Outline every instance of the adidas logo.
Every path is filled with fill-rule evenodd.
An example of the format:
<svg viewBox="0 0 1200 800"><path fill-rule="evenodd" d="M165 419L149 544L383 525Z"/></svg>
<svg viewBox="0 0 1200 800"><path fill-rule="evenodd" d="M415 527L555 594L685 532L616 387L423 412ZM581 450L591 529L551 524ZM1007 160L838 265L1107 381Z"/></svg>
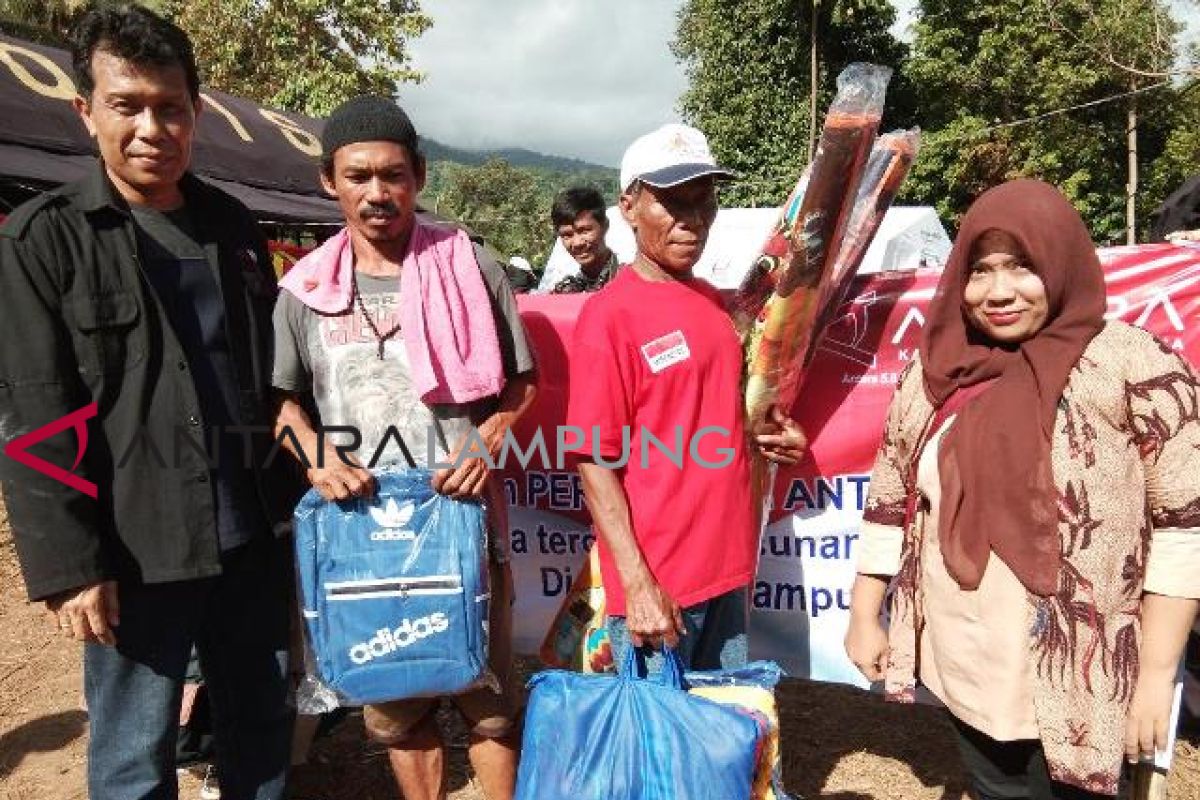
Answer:
<svg viewBox="0 0 1200 800"><path fill-rule="evenodd" d="M404 619L396 629L383 628L378 630L375 636L366 642L353 645L349 649L348 654L351 661L357 665L363 665L375 658L380 658L407 647L424 638L446 631L450 625L446 614L438 612L416 620Z"/></svg>
<svg viewBox="0 0 1200 800"><path fill-rule="evenodd" d="M397 504L395 498L389 498L383 507L373 507L369 509L370 514L375 523L385 530L372 531L369 538L373 541L395 541L414 540L416 536L415 532L404 528L412 518L416 508L411 502L402 507Z"/></svg>

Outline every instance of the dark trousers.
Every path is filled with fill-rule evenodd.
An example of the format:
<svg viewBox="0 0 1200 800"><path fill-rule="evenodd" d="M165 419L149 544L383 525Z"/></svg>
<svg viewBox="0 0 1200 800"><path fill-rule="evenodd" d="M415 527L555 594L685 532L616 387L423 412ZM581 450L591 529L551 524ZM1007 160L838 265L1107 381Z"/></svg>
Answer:
<svg viewBox="0 0 1200 800"><path fill-rule="evenodd" d="M279 800L283 795L289 761L294 710L289 693L287 661L291 560L289 543L264 537L223 555L223 574L219 577L150 585L118 583L120 625L115 648L89 642L84 651L84 681L90 719L88 778L90 800L177 800L175 753L183 684L193 643L198 651L211 702L222 796L228 800Z"/></svg>
<svg viewBox="0 0 1200 800"><path fill-rule="evenodd" d="M961 755L975 797L979 800L1112 800L1111 796L1089 792L1051 779L1042 744L1036 740L998 741L959 720L952 715L948 715L954 726Z"/></svg>

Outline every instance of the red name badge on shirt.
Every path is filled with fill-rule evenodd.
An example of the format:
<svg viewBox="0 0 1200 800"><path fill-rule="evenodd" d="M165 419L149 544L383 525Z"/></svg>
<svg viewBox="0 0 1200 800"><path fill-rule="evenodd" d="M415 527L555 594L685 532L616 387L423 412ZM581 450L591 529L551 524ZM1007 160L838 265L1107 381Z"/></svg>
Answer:
<svg viewBox="0 0 1200 800"><path fill-rule="evenodd" d="M681 330L676 330L641 346L642 352L652 372L657 374L668 367L686 360L690 357L690 351L686 340Z"/></svg>

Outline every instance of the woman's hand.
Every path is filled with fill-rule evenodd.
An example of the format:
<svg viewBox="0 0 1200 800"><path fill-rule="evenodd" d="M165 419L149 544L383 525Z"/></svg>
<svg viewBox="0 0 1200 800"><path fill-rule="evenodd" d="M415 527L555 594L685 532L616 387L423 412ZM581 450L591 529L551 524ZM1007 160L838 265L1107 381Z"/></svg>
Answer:
<svg viewBox="0 0 1200 800"><path fill-rule="evenodd" d="M846 652L852 662L869 681L874 682L884 679L888 650L888 634L877 617L856 617L852 616L844 642Z"/></svg>
<svg viewBox="0 0 1200 800"><path fill-rule="evenodd" d="M884 577L859 573L856 577L851 592L850 622L844 642L845 649L850 660L868 680L874 682L884 679L889 648L887 632L880 621L880 614L886 594L888 582Z"/></svg>
<svg viewBox="0 0 1200 800"><path fill-rule="evenodd" d="M1142 598L1141 612L1142 632L1138 678L1127 716L1125 739L1126 757L1131 762L1152 759L1156 751L1165 751L1167 747L1170 715L1173 706L1175 677L1200 603L1194 599L1146 592Z"/></svg>
<svg viewBox="0 0 1200 800"><path fill-rule="evenodd" d="M1129 708L1125 736L1125 749L1127 760L1131 763L1153 759L1155 751L1165 751L1168 745L1170 720L1174 697L1175 681L1175 670L1142 670Z"/></svg>

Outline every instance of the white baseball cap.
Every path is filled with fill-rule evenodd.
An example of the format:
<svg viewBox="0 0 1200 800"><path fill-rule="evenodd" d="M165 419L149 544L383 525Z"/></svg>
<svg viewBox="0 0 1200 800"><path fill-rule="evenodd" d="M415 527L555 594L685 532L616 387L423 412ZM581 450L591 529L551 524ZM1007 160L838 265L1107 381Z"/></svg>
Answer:
<svg viewBox="0 0 1200 800"><path fill-rule="evenodd" d="M709 175L728 178L735 177L735 173L717 165L703 133L694 127L680 124L667 124L635 140L626 150L622 160L620 177L622 193L638 180L656 187L671 187L702 176Z"/></svg>

